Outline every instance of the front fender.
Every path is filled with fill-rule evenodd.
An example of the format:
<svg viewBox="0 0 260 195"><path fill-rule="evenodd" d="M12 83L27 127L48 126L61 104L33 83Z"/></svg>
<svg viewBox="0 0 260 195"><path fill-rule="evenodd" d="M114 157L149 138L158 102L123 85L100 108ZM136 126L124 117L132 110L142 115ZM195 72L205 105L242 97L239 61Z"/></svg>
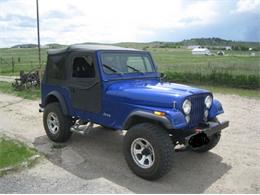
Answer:
<svg viewBox="0 0 260 195"><path fill-rule="evenodd" d="M224 111L220 102L219 101L214 99L211 107L209 111L209 119L213 119L214 118L218 115L224 113Z"/></svg>
<svg viewBox="0 0 260 195"><path fill-rule="evenodd" d="M171 122L167 117L163 116L164 117L154 115L153 113L144 111L134 111L128 116L124 123L123 128L124 129L129 129L132 124L133 124L135 119L138 118L148 119L149 120L156 121L160 123L167 129L171 129L172 127Z"/></svg>
<svg viewBox="0 0 260 195"><path fill-rule="evenodd" d="M185 127L187 124L184 116L181 112L177 111L170 110L158 110L166 113L166 115L164 116L158 116L154 115L152 111L142 111L138 110L140 111L135 111L130 114L125 121L123 127L125 128L123 129L128 129L132 123L135 117L140 117L140 118L152 120L158 122L163 125L166 129L179 129ZM153 110L157 110L159 109L155 109Z"/></svg>

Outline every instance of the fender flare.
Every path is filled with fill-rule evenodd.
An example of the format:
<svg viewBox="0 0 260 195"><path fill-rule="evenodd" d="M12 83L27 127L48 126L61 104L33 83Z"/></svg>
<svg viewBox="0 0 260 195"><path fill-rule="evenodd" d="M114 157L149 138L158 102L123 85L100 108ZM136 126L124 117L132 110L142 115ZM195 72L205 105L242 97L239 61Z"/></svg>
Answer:
<svg viewBox="0 0 260 195"><path fill-rule="evenodd" d="M209 116L207 116L211 119L215 118L217 115L224 113L224 111L222 105L218 100L214 99L211 107L209 111Z"/></svg>
<svg viewBox="0 0 260 195"><path fill-rule="evenodd" d="M164 117L154 115L154 114L149 112L143 111L135 111L130 114L129 115L124 122L123 127L123 129L129 129L132 123L133 123L133 119L136 117L138 117L158 122L163 125L163 127L167 129L171 129L173 128L171 123L169 119L167 117L163 116Z"/></svg>
<svg viewBox="0 0 260 195"><path fill-rule="evenodd" d="M64 115L68 115L68 111L65 101L64 97L57 91L53 91L49 93L46 97L44 101L44 106L46 106L48 101L48 97L49 99L52 95L53 96L58 99L58 101L60 104L62 111Z"/></svg>

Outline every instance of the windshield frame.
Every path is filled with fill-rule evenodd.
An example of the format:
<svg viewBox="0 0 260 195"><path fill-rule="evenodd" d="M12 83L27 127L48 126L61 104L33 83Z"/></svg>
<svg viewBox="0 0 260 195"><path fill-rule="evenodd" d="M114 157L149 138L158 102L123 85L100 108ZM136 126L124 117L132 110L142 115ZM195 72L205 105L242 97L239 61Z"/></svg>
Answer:
<svg viewBox="0 0 260 195"><path fill-rule="evenodd" d="M155 77L157 78L159 74L158 74L157 70L157 66L156 66L152 57L150 53L145 51L141 51L121 50L106 50L104 51L98 51L97 54L98 56L101 73L103 76L105 78L110 80L111 79L117 79L138 78ZM144 55L149 61L151 65L152 71L153 72L138 72L114 73L110 74L106 73L102 62L102 54L104 54L105 53L127 53L135 55L137 54L140 55Z"/></svg>

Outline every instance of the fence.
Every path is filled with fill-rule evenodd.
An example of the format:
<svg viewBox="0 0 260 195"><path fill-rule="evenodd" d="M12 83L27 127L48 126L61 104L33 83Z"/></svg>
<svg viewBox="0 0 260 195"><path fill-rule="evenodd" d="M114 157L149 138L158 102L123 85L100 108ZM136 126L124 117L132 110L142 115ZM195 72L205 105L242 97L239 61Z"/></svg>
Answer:
<svg viewBox="0 0 260 195"><path fill-rule="evenodd" d="M8 57L6 58L0 57L0 74L19 74L19 73L21 70L25 71L29 71L36 68L39 68L39 62L35 59L29 60L28 58L16 57ZM43 61L43 64L45 64L45 61Z"/></svg>

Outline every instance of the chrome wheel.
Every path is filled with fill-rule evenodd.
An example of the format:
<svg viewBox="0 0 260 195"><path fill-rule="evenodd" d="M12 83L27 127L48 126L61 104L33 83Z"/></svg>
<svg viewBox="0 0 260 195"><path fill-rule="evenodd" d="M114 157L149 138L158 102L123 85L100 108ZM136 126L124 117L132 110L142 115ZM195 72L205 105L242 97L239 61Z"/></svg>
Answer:
<svg viewBox="0 0 260 195"><path fill-rule="evenodd" d="M155 160L155 156L153 147L150 143L150 142L143 138L138 138L134 140L131 145L131 154L134 161L138 166L142 168L147 169L153 166Z"/></svg>
<svg viewBox="0 0 260 195"><path fill-rule="evenodd" d="M59 131L60 125L57 115L53 112L50 112L47 117L47 124L49 131L53 134L55 134Z"/></svg>

